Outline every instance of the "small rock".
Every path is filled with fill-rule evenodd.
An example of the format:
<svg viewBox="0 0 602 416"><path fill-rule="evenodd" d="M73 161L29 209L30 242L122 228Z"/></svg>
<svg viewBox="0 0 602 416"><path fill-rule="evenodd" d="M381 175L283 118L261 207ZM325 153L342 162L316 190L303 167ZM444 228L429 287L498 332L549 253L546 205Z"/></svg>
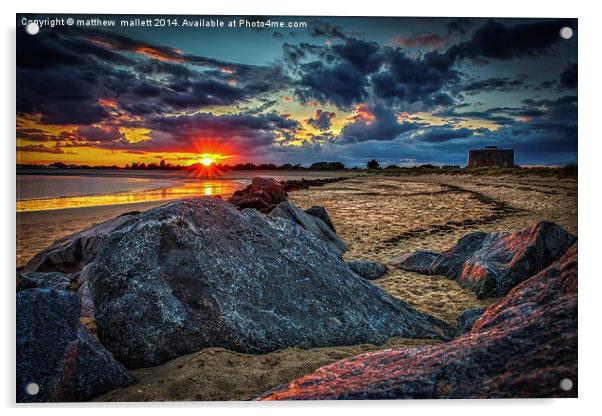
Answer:
<svg viewBox="0 0 602 416"><path fill-rule="evenodd" d="M432 251L422 250L396 257L395 257L390 260L390 264L395 267L405 270L428 275L432 274L431 271L431 266L433 262L439 254Z"/></svg>
<svg viewBox="0 0 602 416"><path fill-rule="evenodd" d="M377 262L371 261L351 261L347 262L348 266L359 276L369 280L375 280L380 278L384 276L387 272L387 268L382 264Z"/></svg>
<svg viewBox="0 0 602 416"><path fill-rule="evenodd" d="M129 374L97 340L89 334L79 319L79 304L77 296L72 292L47 289L29 289L17 293L16 306L16 350L17 402L52 402L85 401L114 389L132 384L134 380ZM39 392L35 395L26 394L26 386L30 383L36 383L39 387Z"/></svg>
<svg viewBox="0 0 602 416"><path fill-rule="evenodd" d="M324 207L315 205L317 206L313 206L305 211L305 213L318 218L322 220L333 232L336 232L335 228L333 224L329 215Z"/></svg>
<svg viewBox="0 0 602 416"><path fill-rule="evenodd" d="M265 213L269 212L277 205L282 202L287 200L287 194L282 183L270 178L254 177L250 185L243 190L237 191L227 200L241 210L247 208L253 208Z"/></svg>

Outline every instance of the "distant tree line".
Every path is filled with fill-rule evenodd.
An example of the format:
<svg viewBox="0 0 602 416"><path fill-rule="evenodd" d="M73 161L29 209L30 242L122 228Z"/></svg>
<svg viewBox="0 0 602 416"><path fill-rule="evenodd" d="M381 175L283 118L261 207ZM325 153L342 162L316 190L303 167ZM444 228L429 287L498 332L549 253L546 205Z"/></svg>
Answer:
<svg viewBox="0 0 602 416"><path fill-rule="evenodd" d="M154 163L136 162L120 167L116 165L97 166L68 164L61 162L57 162L46 165L40 165L20 164L16 167L23 168L38 168L61 169L116 169L139 170L175 170L188 169L200 166L200 162L192 165L182 165L169 163L162 159L159 163ZM268 163L259 164L245 163L230 165L217 163L214 165L221 169L228 170L237 170L241 171L248 170L302 170L322 171L326 170L331 171L348 169L342 162L317 162L306 168L300 164L293 164L287 163L279 165Z"/></svg>
<svg viewBox="0 0 602 416"><path fill-rule="evenodd" d="M366 163L366 170L381 170L388 175L434 173L457 174L467 173L480 175L528 172L550 175L555 174L576 176L578 172L577 165L571 164L561 167L523 167L517 166L509 168L490 167L484 168L476 168L462 167L458 165L440 165L426 164L402 167L393 164L382 168L375 158ZM122 168L116 165L96 166L68 164L61 162L57 162L47 165L23 164L17 164L17 169L109 169L148 170L171 170L192 169L203 166L198 163L191 165L175 165L162 160L158 163L135 162ZM219 169L224 171L231 170L243 171L264 170L278 170L289 171L293 170L306 171L335 171L344 170L357 171L363 169L359 167L348 168L342 162L317 162L307 167L297 164L286 163L281 165L269 164L260 164L246 163L231 165L215 164Z"/></svg>

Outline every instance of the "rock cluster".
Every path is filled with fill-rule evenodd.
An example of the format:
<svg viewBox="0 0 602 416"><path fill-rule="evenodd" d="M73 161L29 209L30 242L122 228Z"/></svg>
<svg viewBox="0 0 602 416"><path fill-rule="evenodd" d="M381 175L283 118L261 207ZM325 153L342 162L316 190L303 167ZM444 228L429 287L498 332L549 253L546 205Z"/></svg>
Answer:
<svg viewBox="0 0 602 416"><path fill-rule="evenodd" d="M463 287L475 292L479 298L504 296L518 283L540 271L559 258L575 241L575 237L556 224L544 221L525 229L514 232L495 232L491 233L479 232L468 234L460 239L456 245L447 251L438 254L430 251L419 251L393 259L391 264L402 269L427 274L442 275L455 280Z"/></svg>
<svg viewBox="0 0 602 416"><path fill-rule="evenodd" d="M442 254L423 250L394 259L394 266L426 274L443 274L481 296L506 296L488 309L470 309L458 316L458 329L391 296L370 282L387 274L385 265L367 260L343 261L341 255L347 250L325 209L316 205L305 212L286 200L288 185L269 179L255 178L247 189L238 192L227 202L217 198L200 198L178 201L141 213L129 213L63 238L38 254L21 270L17 271L17 401L82 401L135 382L126 369L153 366L206 347L220 347L247 353L263 353L293 346L304 348L368 343L379 344L394 336L436 339L449 342L435 346L375 352L343 360L264 395L263 399L497 397L541 397L575 395L558 389L560 378L576 379L577 329L577 249L575 238L556 224L542 222L515 233L472 233L462 238L457 245ZM80 321L81 317L95 319L99 339L92 336ZM27 394L27 385L34 382L41 388L37 395Z"/></svg>
<svg viewBox="0 0 602 416"><path fill-rule="evenodd" d="M493 398L577 397L577 247L576 242L561 258L515 287L501 300L487 309L473 325L469 332L450 342L434 346L386 350L364 354L337 362L275 389L261 396L259 400L346 399L382 399ZM562 379L571 379L573 388L565 391L561 386Z"/></svg>
<svg viewBox="0 0 602 416"><path fill-rule="evenodd" d="M333 178L327 178L307 179L303 178L299 180L287 180L283 182L285 191L289 192L297 190L307 189L310 187L320 187L331 183L335 183L348 178L344 177L337 177Z"/></svg>

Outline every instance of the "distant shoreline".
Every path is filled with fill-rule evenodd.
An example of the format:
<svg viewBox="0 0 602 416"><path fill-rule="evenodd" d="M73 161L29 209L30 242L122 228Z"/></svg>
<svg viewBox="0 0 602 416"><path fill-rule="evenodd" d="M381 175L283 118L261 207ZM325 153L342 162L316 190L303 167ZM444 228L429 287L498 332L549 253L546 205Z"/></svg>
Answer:
<svg viewBox="0 0 602 416"><path fill-rule="evenodd" d="M288 170L279 168L273 169L231 169L225 170L222 177L213 179L228 179L247 178L255 176L268 176L273 177L292 176L301 178L305 176L318 177L326 177L354 175L361 174L367 175L406 176L431 174L480 176L522 175L578 177L578 165L550 166L526 166L502 167L494 166L477 168L462 166L441 166L429 164L416 166L402 167L394 165L375 169L360 168L326 169L301 168ZM20 167L16 168L16 175L33 175L96 176L100 177L109 176L116 176L138 178L195 178L192 169L162 169L146 168L142 169L97 167L99 168L80 168Z"/></svg>

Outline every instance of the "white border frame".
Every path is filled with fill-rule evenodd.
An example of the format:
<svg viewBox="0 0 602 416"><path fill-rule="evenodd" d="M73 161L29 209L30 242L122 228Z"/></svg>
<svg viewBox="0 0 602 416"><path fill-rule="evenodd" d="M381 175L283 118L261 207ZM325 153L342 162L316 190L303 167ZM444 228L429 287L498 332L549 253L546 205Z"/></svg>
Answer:
<svg viewBox="0 0 602 416"><path fill-rule="evenodd" d="M123 408L131 415L163 415L170 406L179 414L243 412L250 415L281 414L301 415L343 412L347 415L364 415L369 408L377 407L380 413L399 413L461 415L505 415L519 411L543 412L552 416L591 412L595 409L601 372L599 348L601 342L600 305L602 293L600 267L597 261L601 234L599 215L602 199L599 195L601 175L600 160L602 153L599 110L602 94L599 76L601 59L600 48L601 34L600 7L593 2L558 1L530 2L523 0L505 0L497 3L472 0L405 2L374 0L355 4L342 0L304 0L293 4L279 0L248 1L238 0L205 3L180 0L161 2L125 2L121 0L103 0L98 2L25 0L15 5L2 4L4 58L1 65L3 88L1 117L5 135L2 140L2 180L6 203L2 204L2 228L5 232L0 251L0 262L4 271L2 302L4 338L0 345L2 351L1 402L11 413L16 410L27 413L63 414L94 415ZM13 279L15 260L15 34L17 12L23 13L188 14L368 16L523 17L579 17L579 191L580 278L579 349L579 399L392 401L254 403L234 402L218 402L115 404L86 403L82 404L21 405L15 410L15 327Z"/></svg>

